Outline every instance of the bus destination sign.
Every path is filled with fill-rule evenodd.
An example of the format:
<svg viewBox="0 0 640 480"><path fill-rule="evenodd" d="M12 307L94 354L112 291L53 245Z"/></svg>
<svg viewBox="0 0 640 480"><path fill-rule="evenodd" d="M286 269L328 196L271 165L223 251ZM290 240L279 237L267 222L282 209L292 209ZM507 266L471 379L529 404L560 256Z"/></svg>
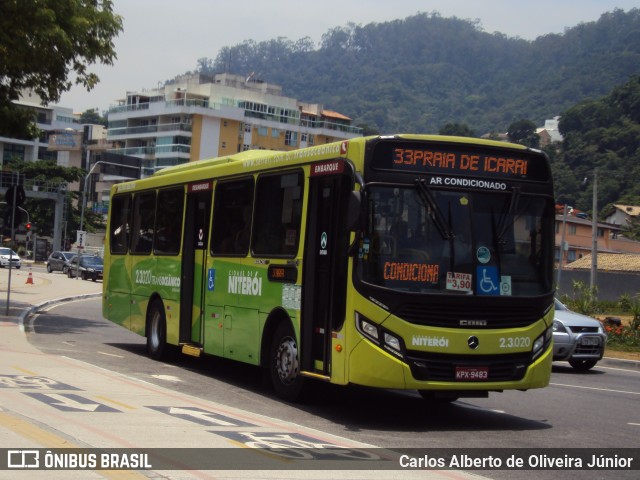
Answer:
<svg viewBox="0 0 640 480"><path fill-rule="evenodd" d="M475 147L466 151L459 143L455 148L446 144L407 142L403 143L395 142L380 142L375 146L373 158L373 168L381 170L390 170L443 175L441 174L476 176L509 179L523 179L541 181L549 180L549 174L544 161L532 152L509 149Z"/></svg>

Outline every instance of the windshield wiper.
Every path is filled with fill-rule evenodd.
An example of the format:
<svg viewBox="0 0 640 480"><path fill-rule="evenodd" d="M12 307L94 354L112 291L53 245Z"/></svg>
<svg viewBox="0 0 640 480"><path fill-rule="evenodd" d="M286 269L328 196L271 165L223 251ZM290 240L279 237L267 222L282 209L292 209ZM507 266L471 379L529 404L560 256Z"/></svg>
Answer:
<svg viewBox="0 0 640 480"><path fill-rule="evenodd" d="M496 230L497 235L496 237L498 244L504 243L504 236L508 228L514 223L513 221L509 222L508 220L509 218L515 210L519 201L520 195L520 187L514 187L511 192L511 196L509 205L506 211L502 213L498 224Z"/></svg>
<svg viewBox="0 0 640 480"><path fill-rule="evenodd" d="M446 221L435 201L431 192L426 183L426 179L416 179L416 186L418 195L425 205L429 207L429 213L435 225L443 239L453 241L455 235Z"/></svg>

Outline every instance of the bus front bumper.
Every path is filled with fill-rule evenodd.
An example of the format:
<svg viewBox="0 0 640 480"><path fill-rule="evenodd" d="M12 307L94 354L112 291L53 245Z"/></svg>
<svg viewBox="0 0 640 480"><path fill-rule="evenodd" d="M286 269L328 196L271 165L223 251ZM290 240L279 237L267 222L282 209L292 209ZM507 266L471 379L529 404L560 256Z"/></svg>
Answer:
<svg viewBox="0 0 640 480"><path fill-rule="evenodd" d="M361 385L394 389L477 391L499 391L511 389L523 390L546 387L550 380L553 351L551 344L532 362L527 361L525 366L516 359L512 361L503 356L507 361L500 362L500 356L486 357L486 364L480 355L471 362L455 355L441 356L434 362L420 362L425 366L418 368L414 361L412 367L406 362L379 348L368 341L363 340L354 349L349 360L349 382ZM469 372L480 372L478 380L472 381L456 380L456 371L467 368ZM524 368L523 372L504 373L510 368ZM430 370L438 370L434 375L430 375ZM447 378L440 379L428 378L438 376ZM494 376L500 376L499 380L494 380ZM429 379L416 378L424 377Z"/></svg>

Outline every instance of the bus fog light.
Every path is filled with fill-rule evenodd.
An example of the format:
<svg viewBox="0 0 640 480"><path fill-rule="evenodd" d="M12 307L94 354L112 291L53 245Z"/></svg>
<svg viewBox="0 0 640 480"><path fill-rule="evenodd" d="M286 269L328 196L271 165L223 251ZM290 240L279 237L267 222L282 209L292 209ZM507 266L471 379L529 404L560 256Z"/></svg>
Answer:
<svg viewBox="0 0 640 480"><path fill-rule="evenodd" d="M385 332L384 335L384 341L386 345L390 348L399 352L401 351L400 340L396 337L390 334Z"/></svg>

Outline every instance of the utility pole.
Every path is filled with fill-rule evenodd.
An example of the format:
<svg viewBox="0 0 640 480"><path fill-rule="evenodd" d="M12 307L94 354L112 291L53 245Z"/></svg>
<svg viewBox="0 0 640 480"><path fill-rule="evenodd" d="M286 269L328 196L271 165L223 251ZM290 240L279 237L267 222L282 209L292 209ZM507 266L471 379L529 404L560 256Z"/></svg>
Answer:
<svg viewBox="0 0 640 480"><path fill-rule="evenodd" d="M598 222L597 217L598 213L597 206L597 169L594 169L593 186L592 211L592 240L590 286L592 293L597 286L597 256L598 252L597 248L598 226Z"/></svg>

